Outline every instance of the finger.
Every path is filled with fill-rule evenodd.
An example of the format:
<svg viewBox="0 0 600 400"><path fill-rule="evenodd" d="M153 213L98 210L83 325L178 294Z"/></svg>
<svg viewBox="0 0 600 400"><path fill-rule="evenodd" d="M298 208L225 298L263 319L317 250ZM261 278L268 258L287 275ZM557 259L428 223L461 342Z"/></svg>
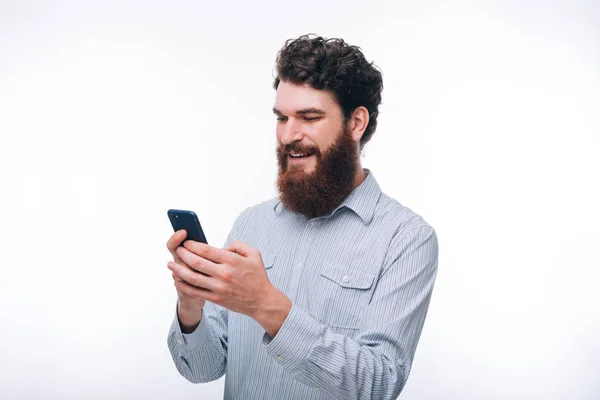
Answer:
<svg viewBox="0 0 600 400"><path fill-rule="evenodd" d="M248 244L238 240L232 242L227 248L228 251L232 252L244 257L251 257L256 255L257 250Z"/></svg>
<svg viewBox="0 0 600 400"><path fill-rule="evenodd" d="M213 303L218 304L223 300L222 296L203 288L199 288L189 284L184 281L176 281L174 284L178 292L191 297L209 301Z"/></svg>
<svg viewBox="0 0 600 400"><path fill-rule="evenodd" d="M209 290L221 292L216 288L223 290L223 286L218 286L221 285L231 283L234 276L234 270L232 266L240 263L217 264L196 254L191 252L184 247L180 247L177 251L178 255L182 258L182 263L186 264L195 271L210 276L220 282L211 282L214 286ZM242 257L238 255L221 249L215 249L222 253L227 253L226 258ZM186 246L190 246L190 243L197 243L199 242L186 241Z"/></svg>
<svg viewBox="0 0 600 400"><path fill-rule="evenodd" d="M174 281L174 285L179 293L188 296L195 298L200 298L206 300L203 294L210 291L205 289L199 288L186 282L182 280Z"/></svg>
<svg viewBox="0 0 600 400"><path fill-rule="evenodd" d="M232 256L231 252L221 249L199 242L189 240L184 242L184 248L197 255L216 264L232 264L235 260Z"/></svg>
<svg viewBox="0 0 600 400"><path fill-rule="evenodd" d="M175 256L175 252L181 243L187 236L187 231L183 229L177 231L172 234L167 243L167 247L173 256Z"/></svg>
<svg viewBox="0 0 600 400"><path fill-rule="evenodd" d="M195 254L183 247L179 247L177 250L177 255L181 258L182 262L188 266L193 270L210 276L214 275L218 267L213 262Z"/></svg>
<svg viewBox="0 0 600 400"><path fill-rule="evenodd" d="M181 277L179 275L181 266L189 269L189 267L184 264L183 264L176 262L168 262L167 265L168 269L172 271L172 276L175 281L182 281Z"/></svg>
<svg viewBox="0 0 600 400"><path fill-rule="evenodd" d="M172 262L168 263L169 267L173 272L173 277L175 281L183 281L187 283L196 287L204 288L210 290L211 290L219 286L215 281L215 279L192 270L186 266L181 265L177 263Z"/></svg>
<svg viewBox="0 0 600 400"><path fill-rule="evenodd" d="M184 282L181 278L180 279L174 271L172 274L172 276L174 281L177 282Z"/></svg>

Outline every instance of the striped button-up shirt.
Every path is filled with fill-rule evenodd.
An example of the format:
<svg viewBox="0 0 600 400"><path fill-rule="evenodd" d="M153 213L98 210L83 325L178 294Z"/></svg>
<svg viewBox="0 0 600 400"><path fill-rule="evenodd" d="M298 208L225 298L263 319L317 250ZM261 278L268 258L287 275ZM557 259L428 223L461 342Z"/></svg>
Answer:
<svg viewBox="0 0 600 400"><path fill-rule="evenodd" d="M225 374L225 399L273 399L280 400L303 399L395 399L405 385L425 319L437 271L438 245L435 231L422 217L383 193L370 170L365 169L366 179L329 215L311 219L286 209L277 198L246 209L237 218L225 245L238 239L260 250L270 282L288 296L294 305L275 338L271 338L255 320L207 302L199 326L191 334L182 334L176 313L166 340L177 370L188 380L197 383L216 380Z"/></svg>

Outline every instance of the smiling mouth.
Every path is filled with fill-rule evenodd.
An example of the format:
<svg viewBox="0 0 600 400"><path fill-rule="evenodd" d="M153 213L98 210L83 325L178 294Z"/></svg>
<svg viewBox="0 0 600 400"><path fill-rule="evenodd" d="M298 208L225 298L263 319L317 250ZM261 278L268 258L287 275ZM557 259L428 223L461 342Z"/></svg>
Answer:
<svg viewBox="0 0 600 400"><path fill-rule="evenodd" d="M309 160L313 155L314 154L304 153L289 153L288 156L288 163L293 164L304 163L304 162Z"/></svg>
<svg viewBox="0 0 600 400"><path fill-rule="evenodd" d="M313 155L313 152L307 151L303 152L290 152L288 153L288 157L294 159L300 159L307 158Z"/></svg>

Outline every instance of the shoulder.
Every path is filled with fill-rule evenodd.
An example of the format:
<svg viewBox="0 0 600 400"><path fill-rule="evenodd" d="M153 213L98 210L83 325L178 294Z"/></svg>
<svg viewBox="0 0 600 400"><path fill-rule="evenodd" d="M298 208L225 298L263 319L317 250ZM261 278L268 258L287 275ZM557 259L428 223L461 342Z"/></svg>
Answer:
<svg viewBox="0 0 600 400"><path fill-rule="evenodd" d="M437 270L438 248L438 240L436 231L422 216L411 209L403 205L398 201L382 193L381 197L378 204L378 212L374 218L385 219L393 233L387 251L383 270L387 270L394 265L396 261L402 259L417 268L428 269L432 271Z"/></svg>
<svg viewBox="0 0 600 400"><path fill-rule="evenodd" d="M279 199L275 197L264 201L257 204L252 205L243 210L238 216L235 223L238 226L247 224L257 220L265 221L267 218L272 217L275 213L275 208L279 203Z"/></svg>
<svg viewBox="0 0 600 400"><path fill-rule="evenodd" d="M374 216L374 220L387 224L394 230L394 236L398 237L402 237L411 232L417 230L422 230L434 232L434 228L419 214L408 207L403 205L397 200L382 192L378 201Z"/></svg>

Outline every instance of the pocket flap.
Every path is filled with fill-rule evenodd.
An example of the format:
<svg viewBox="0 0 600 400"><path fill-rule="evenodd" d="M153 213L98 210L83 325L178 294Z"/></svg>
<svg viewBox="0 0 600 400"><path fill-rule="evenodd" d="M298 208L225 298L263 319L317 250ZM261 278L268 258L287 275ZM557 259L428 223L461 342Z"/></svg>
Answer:
<svg viewBox="0 0 600 400"><path fill-rule="evenodd" d="M274 254L263 255L263 261L265 269L268 269L273 267L276 257L276 255Z"/></svg>
<svg viewBox="0 0 600 400"><path fill-rule="evenodd" d="M343 287L361 289L367 289L371 287L376 276L374 274L328 263L324 263L321 275L335 282Z"/></svg>

